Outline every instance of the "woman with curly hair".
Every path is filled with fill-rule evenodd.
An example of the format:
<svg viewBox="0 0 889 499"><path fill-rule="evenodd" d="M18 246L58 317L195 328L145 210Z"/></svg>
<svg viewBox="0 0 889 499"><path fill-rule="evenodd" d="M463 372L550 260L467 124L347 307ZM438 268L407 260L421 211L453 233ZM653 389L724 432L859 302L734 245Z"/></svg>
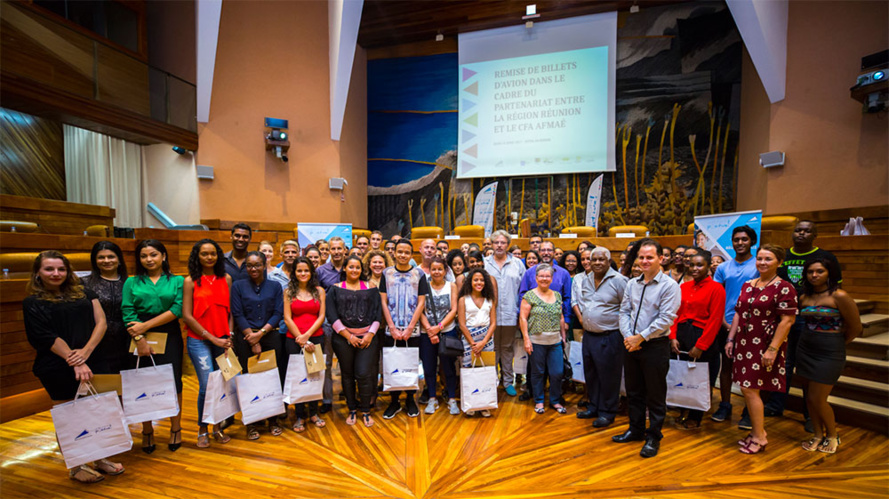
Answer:
<svg viewBox="0 0 889 499"><path fill-rule="evenodd" d="M457 310L458 324L464 339L464 353L462 361L463 367L471 367L473 355L478 356L484 351L494 351L493 333L496 328L496 294L493 282L488 273L482 268L471 268L460 287L457 303ZM480 414L484 417L491 417L490 411L482 410ZM465 416L470 417L474 415L474 411L467 411Z"/></svg>
<svg viewBox="0 0 889 499"><path fill-rule="evenodd" d="M187 350L199 381L199 391L197 400L199 432L196 447L205 448L210 446L208 426L203 420L203 410L209 374L218 368L215 359L232 347L231 334L233 323L230 311L230 298L231 276L226 275L222 248L212 239L202 239L193 245L188 261L189 274L183 281L183 313L182 317L187 329ZM231 438L222 433L226 423L218 424L212 435L218 443L223 444L229 442Z"/></svg>
<svg viewBox="0 0 889 499"><path fill-rule="evenodd" d="M362 258L362 262L364 270L364 278L370 286L378 287L382 276L383 270L394 265L394 261L388 253L382 250L369 250Z"/></svg>

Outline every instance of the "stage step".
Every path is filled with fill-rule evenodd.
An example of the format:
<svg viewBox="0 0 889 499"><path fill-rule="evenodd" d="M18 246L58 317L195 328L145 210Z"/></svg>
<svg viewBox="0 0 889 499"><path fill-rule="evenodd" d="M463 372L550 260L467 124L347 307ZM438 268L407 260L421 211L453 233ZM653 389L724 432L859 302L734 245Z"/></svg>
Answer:
<svg viewBox="0 0 889 499"><path fill-rule="evenodd" d="M870 337L889 332L889 315L868 313L861 315L861 320L863 327L861 337Z"/></svg>
<svg viewBox="0 0 889 499"><path fill-rule="evenodd" d="M838 397L889 408L889 385L884 381L876 381L845 376L841 376L831 392Z"/></svg>
<svg viewBox="0 0 889 499"><path fill-rule="evenodd" d="M872 311L876 305L876 303L874 300L864 299L854 299L855 302L859 311L859 313L863 315Z"/></svg>
<svg viewBox="0 0 889 499"><path fill-rule="evenodd" d="M846 359L846 364L842 374L853 378L864 379L879 382L884 382L889 379L889 361L848 355Z"/></svg>
<svg viewBox="0 0 889 499"><path fill-rule="evenodd" d="M842 424L864 428L884 434L889 434L889 407L871 404L834 395L829 395L828 401L834 409L836 420ZM794 410L800 411L804 403L802 389L797 387L791 387L789 391L788 407Z"/></svg>
<svg viewBox="0 0 889 499"><path fill-rule="evenodd" d="M860 336L847 345L847 355L866 358L884 360L889 360L889 331L884 333L866 337Z"/></svg>

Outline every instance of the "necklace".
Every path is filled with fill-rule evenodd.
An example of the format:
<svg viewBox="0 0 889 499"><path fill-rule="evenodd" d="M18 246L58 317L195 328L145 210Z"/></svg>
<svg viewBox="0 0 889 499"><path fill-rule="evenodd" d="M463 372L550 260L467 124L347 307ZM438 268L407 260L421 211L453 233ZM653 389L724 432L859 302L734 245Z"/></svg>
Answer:
<svg viewBox="0 0 889 499"><path fill-rule="evenodd" d="M777 274L774 276L760 288L759 285L761 282L761 278L757 278L757 280L754 286L761 290L768 286L772 282L778 277Z"/></svg>

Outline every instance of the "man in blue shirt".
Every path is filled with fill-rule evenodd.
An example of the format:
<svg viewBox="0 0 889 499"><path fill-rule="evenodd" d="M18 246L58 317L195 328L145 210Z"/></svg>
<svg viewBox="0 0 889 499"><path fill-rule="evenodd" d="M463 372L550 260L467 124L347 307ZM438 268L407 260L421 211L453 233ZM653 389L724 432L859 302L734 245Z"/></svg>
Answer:
<svg viewBox="0 0 889 499"><path fill-rule="evenodd" d="M245 268L245 262L249 244L252 237L252 229L246 223L236 223L231 230L231 234L232 250L224 254L224 262L225 270L231 277L233 282L238 280L247 278L247 272Z"/></svg>
<svg viewBox="0 0 889 499"><path fill-rule="evenodd" d="M731 413L732 359L724 354L727 336L735 313L735 307L744 283L759 276L752 251L757 242L757 233L747 225L736 227L732 233L732 245L735 252L735 258L719 265L712 280L725 286L726 296L725 315L723 325L716 339L716 347L720 353L719 358L722 364L720 375L720 388L721 400L718 410L710 417L714 421L720 422L731 419ZM746 409L739 424L742 429L752 429Z"/></svg>

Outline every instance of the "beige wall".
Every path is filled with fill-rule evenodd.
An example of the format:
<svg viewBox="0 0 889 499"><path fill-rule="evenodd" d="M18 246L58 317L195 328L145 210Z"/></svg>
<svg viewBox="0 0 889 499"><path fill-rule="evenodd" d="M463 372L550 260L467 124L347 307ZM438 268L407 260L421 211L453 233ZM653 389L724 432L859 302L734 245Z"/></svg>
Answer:
<svg viewBox="0 0 889 499"><path fill-rule="evenodd" d="M366 225L366 99L365 56L362 50L357 54L341 142L330 140L329 56L328 51L328 10L326 2L223 2L209 122L199 129L198 164L214 166L216 179L200 185L200 212L202 218L280 222L349 222L362 227ZM288 118L291 145L288 163L284 163L265 150L263 117ZM346 202L341 202L340 193L328 189L328 178L341 176L347 178Z"/></svg>
<svg viewBox="0 0 889 499"><path fill-rule="evenodd" d="M143 184L145 204L152 202L179 225L198 224L201 218L198 191L198 180L196 176L194 157L190 154L180 155L174 152L170 144L157 144L143 147ZM148 213L146 208L143 214L143 222L144 226L165 227L161 222Z"/></svg>
<svg viewBox="0 0 889 499"><path fill-rule="evenodd" d="M851 98L849 91L860 72L860 57L886 49L889 33L889 3L869 1L791 1L789 14L786 99L770 105L748 58L745 54L742 81L741 145L738 187L738 209L762 209L769 214L881 205L889 202L889 141L886 113L862 115L861 104ZM785 151L786 165L764 171L758 164L758 153L774 150Z"/></svg>

